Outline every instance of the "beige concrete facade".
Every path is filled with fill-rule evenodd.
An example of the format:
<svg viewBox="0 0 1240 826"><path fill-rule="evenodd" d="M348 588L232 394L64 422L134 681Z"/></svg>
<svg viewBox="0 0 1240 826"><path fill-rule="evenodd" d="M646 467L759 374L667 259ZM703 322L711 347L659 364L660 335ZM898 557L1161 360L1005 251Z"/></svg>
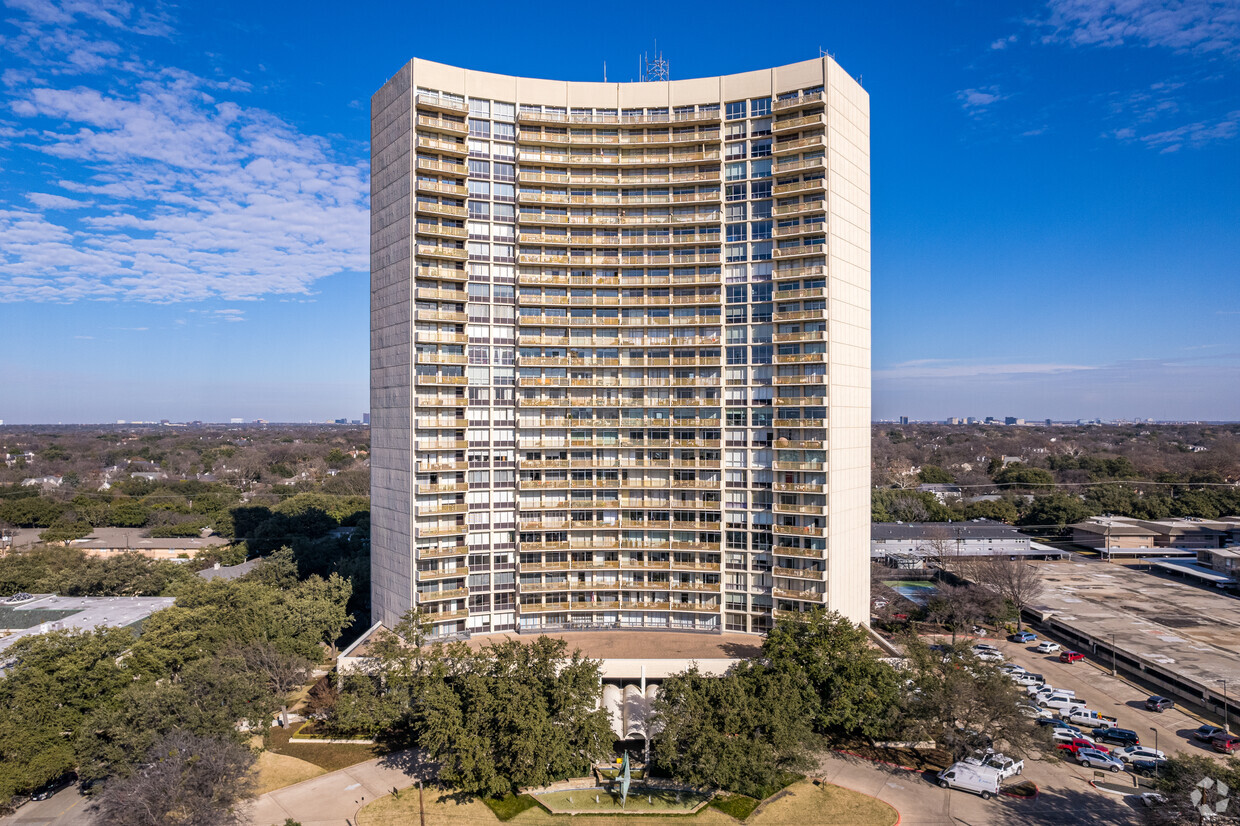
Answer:
<svg viewBox="0 0 1240 826"><path fill-rule="evenodd" d="M374 618L390 626L412 606L428 614L438 635L615 628L760 633L780 614L825 605L864 623L869 608L870 268L868 95L837 64L826 58L737 75L656 83L589 83L508 77L414 59L372 99L372 590Z"/></svg>

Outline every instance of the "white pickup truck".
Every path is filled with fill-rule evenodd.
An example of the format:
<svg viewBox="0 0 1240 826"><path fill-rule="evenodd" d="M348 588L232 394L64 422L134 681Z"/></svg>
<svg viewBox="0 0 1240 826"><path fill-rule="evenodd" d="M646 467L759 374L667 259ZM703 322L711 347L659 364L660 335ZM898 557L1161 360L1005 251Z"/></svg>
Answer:
<svg viewBox="0 0 1240 826"><path fill-rule="evenodd" d="M976 766L989 768L995 770L1003 780L1023 773L1024 760L1015 760L1000 753L991 753L967 757L962 762Z"/></svg>
<svg viewBox="0 0 1240 826"><path fill-rule="evenodd" d="M1070 709L1065 709L1060 718L1074 724L1093 728L1113 726L1117 724L1117 718L1103 715L1096 711L1081 706Z"/></svg>

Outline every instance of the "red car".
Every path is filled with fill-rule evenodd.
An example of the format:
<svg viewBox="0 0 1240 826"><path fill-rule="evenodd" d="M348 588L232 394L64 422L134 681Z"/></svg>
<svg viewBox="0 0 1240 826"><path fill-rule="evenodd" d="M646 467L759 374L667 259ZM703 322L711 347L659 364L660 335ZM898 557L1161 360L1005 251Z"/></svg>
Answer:
<svg viewBox="0 0 1240 826"><path fill-rule="evenodd" d="M1075 651L1063 651L1059 657L1060 662L1071 663L1084 659L1085 655L1082 653Z"/></svg>
<svg viewBox="0 0 1240 826"><path fill-rule="evenodd" d="M1094 749L1104 753L1110 753L1108 748L1100 744L1087 740L1078 738L1068 743L1061 743L1057 745L1057 749L1070 752L1074 755L1082 748Z"/></svg>
<svg viewBox="0 0 1240 826"><path fill-rule="evenodd" d="M1234 734L1227 733L1217 735L1212 739L1211 744L1214 750L1227 754L1234 754L1237 749L1240 749L1240 736Z"/></svg>

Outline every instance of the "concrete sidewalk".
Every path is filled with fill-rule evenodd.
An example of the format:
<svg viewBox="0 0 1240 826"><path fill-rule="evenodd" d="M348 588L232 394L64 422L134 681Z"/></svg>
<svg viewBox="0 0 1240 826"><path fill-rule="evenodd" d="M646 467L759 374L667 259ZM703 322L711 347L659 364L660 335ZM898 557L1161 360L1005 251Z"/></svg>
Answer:
<svg viewBox="0 0 1240 826"><path fill-rule="evenodd" d="M248 806L247 819L254 826L281 826L289 817L305 826L355 826L357 813L360 808L376 799L417 784L419 778L426 780L431 777L431 767L420 761L418 752L403 752L364 762L259 796Z"/></svg>

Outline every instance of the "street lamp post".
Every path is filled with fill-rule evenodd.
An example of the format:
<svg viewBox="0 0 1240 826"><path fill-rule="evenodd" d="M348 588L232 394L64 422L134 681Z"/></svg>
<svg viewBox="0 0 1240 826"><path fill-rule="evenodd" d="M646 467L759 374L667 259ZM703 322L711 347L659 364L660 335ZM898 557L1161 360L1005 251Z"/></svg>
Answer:
<svg viewBox="0 0 1240 826"><path fill-rule="evenodd" d="M1222 678L1223 694L1224 700L1223 704L1224 720L1224 733L1229 733L1229 715L1227 689L1227 680Z"/></svg>

